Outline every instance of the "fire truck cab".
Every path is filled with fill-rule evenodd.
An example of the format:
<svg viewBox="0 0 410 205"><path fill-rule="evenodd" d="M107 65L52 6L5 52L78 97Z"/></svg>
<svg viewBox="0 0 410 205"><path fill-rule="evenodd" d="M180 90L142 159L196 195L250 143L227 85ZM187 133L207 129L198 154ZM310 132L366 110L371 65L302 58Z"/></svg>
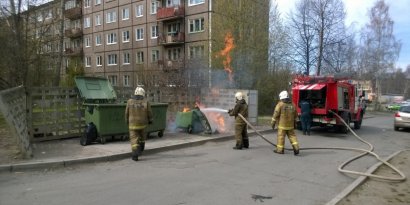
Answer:
<svg viewBox="0 0 410 205"><path fill-rule="evenodd" d="M312 114L312 126L319 126L323 127L327 126L336 128L336 130L345 133L349 131L340 119L335 116L329 111L331 110L341 116L347 124L354 123L354 129L360 129L365 111L360 99L362 97L359 93L355 85L350 83L346 77L339 76L309 76L303 75L301 76L295 76L292 83L292 100L297 108L298 115L301 116L301 110L298 104L303 100L308 100L312 105L311 116ZM299 121L298 128L301 128Z"/></svg>

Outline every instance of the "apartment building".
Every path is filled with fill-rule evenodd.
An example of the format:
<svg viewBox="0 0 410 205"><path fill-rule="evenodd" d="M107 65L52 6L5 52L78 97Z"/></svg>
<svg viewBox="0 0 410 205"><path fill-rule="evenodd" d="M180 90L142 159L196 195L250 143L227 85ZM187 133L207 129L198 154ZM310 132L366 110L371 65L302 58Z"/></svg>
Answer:
<svg viewBox="0 0 410 205"><path fill-rule="evenodd" d="M188 69L189 59L199 60L203 63L209 63L205 59L209 59L208 52L210 41L208 31L204 28L208 27L210 11L208 0L164 0L160 1L152 0L84 0L83 7L83 43L85 74L90 75L107 77L114 86L134 87L138 85L162 87L163 86L187 86L188 79L195 79L196 83L206 83L207 77L199 72L191 72ZM206 68L210 65L201 65Z"/></svg>
<svg viewBox="0 0 410 205"><path fill-rule="evenodd" d="M269 4L269 0L252 1L206 0L66 0L64 11L64 60L61 74L65 76L68 68L74 64L83 66L85 74L89 76L106 76L114 86L132 88L138 85L149 87L206 87L212 84L212 70L214 65L215 51L213 43L224 41L224 35L216 35L215 31L225 32L223 27L214 26L214 21L224 21L227 16L223 13L230 8L236 11L240 7L244 7L241 12L258 14L262 11L253 5L264 7ZM263 41L253 39L258 37L254 37L266 32L263 38L267 39L268 23L259 31L255 26L246 26L246 20L252 21L252 17L241 21L241 28L232 28L243 31L236 31L237 36L241 36L251 45ZM261 60L249 60L250 56L261 56L247 51L240 55L248 62L255 63ZM53 7L59 7L59 1L53 1ZM268 11L263 17L268 22ZM267 56L267 50L262 52L262 56ZM238 65L244 65L239 61Z"/></svg>

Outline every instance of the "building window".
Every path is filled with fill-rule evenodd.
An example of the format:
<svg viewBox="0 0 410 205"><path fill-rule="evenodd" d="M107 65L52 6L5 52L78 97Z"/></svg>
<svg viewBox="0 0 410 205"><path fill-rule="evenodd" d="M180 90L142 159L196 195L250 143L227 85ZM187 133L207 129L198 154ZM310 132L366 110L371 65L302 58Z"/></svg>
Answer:
<svg viewBox="0 0 410 205"><path fill-rule="evenodd" d="M85 57L85 67L91 67L91 57Z"/></svg>
<svg viewBox="0 0 410 205"><path fill-rule="evenodd" d="M84 42L85 40L85 47L90 47L91 46L90 42L90 38L89 37L85 37Z"/></svg>
<svg viewBox="0 0 410 205"><path fill-rule="evenodd" d="M124 75L123 78L123 85L126 87L130 87L130 76L128 75Z"/></svg>
<svg viewBox="0 0 410 205"><path fill-rule="evenodd" d="M84 0L84 8L86 8L90 7L90 1L92 0Z"/></svg>
<svg viewBox="0 0 410 205"><path fill-rule="evenodd" d="M151 38L153 39L158 37L158 26L156 25L154 26L152 26L151 29Z"/></svg>
<svg viewBox="0 0 410 205"><path fill-rule="evenodd" d="M84 17L84 28L89 28L91 26L90 17L86 17L85 19Z"/></svg>
<svg viewBox="0 0 410 205"><path fill-rule="evenodd" d="M144 39L144 29L142 28L137 28L136 31L136 41L140 41Z"/></svg>
<svg viewBox="0 0 410 205"><path fill-rule="evenodd" d="M96 66L102 66L102 56L97 56L96 59Z"/></svg>
<svg viewBox="0 0 410 205"><path fill-rule="evenodd" d="M108 12L106 18L107 18L106 22L109 23L116 22L116 12L114 11L110 11L112 12Z"/></svg>
<svg viewBox="0 0 410 205"><path fill-rule="evenodd" d="M137 5L135 9L136 17L142 17L143 15L143 5Z"/></svg>
<svg viewBox="0 0 410 205"><path fill-rule="evenodd" d="M110 54L108 55L107 64L110 65L117 65L117 54Z"/></svg>
<svg viewBox="0 0 410 205"><path fill-rule="evenodd" d="M173 61L180 59L181 57L181 49L179 48L174 48L172 49L168 49L168 60L175 60Z"/></svg>
<svg viewBox="0 0 410 205"><path fill-rule="evenodd" d="M151 62L158 62L159 56L159 50L152 50Z"/></svg>
<svg viewBox="0 0 410 205"><path fill-rule="evenodd" d="M127 53L123 53L123 64L125 65L130 64L130 53L126 52Z"/></svg>
<svg viewBox="0 0 410 205"><path fill-rule="evenodd" d="M166 6L168 7L179 6L180 4L180 0L166 0Z"/></svg>
<svg viewBox="0 0 410 205"><path fill-rule="evenodd" d="M204 55L204 47L203 45L201 46L193 46L189 47L189 57L190 59L197 58L202 58Z"/></svg>
<svg viewBox="0 0 410 205"><path fill-rule="evenodd" d="M189 32L192 33L204 31L204 18L199 18L201 19L197 19L189 20Z"/></svg>
<svg viewBox="0 0 410 205"><path fill-rule="evenodd" d="M122 9L122 20L128 20L129 18L129 8L126 8Z"/></svg>
<svg viewBox="0 0 410 205"><path fill-rule="evenodd" d="M129 42L130 40L130 35L129 31L123 31L122 36L123 44L125 42Z"/></svg>
<svg viewBox="0 0 410 205"><path fill-rule="evenodd" d="M159 6L159 1L153 0L151 2L151 8L150 13L152 14L156 14Z"/></svg>
<svg viewBox="0 0 410 205"><path fill-rule="evenodd" d="M117 42L117 37L116 33L109 33L111 34L107 34L107 45L114 44L118 43Z"/></svg>
<svg viewBox="0 0 410 205"><path fill-rule="evenodd" d="M138 51L136 55L136 63L138 64L142 64L144 61L144 53L142 51Z"/></svg>
<svg viewBox="0 0 410 205"><path fill-rule="evenodd" d="M95 5L100 5L101 4L101 0L95 0Z"/></svg>
<svg viewBox="0 0 410 205"><path fill-rule="evenodd" d="M111 85L116 86L117 84L117 76L113 75L109 75L108 78L108 79L111 84Z"/></svg>
<svg viewBox="0 0 410 205"><path fill-rule="evenodd" d="M101 35L97 35L96 38L96 46L98 46L102 44L101 39Z"/></svg>
<svg viewBox="0 0 410 205"><path fill-rule="evenodd" d="M170 23L172 24L168 24L167 29L167 34L170 35L174 36L178 33L180 29L179 30L180 26L180 23Z"/></svg>
<svg viewBox="0 0 410 205"><path fill-rule="evenodd" d="M101 25L101 19L100 15L96 15L95 18L95 22L96 26Z"/></svg>
<svg viewBox="0 0 410 205"><path fill-rule="evenodd" d="M189 0L189 6L198 5L198 4L202 4L206 1L204 0Z"/></svg>

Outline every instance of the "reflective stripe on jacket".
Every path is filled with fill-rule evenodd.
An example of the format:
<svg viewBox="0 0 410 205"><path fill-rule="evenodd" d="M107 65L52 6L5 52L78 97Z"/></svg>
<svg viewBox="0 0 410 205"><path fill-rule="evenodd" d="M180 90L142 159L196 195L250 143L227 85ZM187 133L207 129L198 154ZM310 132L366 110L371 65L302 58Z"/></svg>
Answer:
<svg viewBox="0 0 410 205"><path fill-rule="evenodd" d="M278 125L278 129L289 130L294 129L295 120L297 119L297 112L292 102L288 101L281 101L276 105L275 110L272 118L272 122L276 123L280 123Z"/></svg>
<svg viewBox="0 0 410 205"><path fill-rule="evenodd" d="M152 112L150 103L144 99L129 99L127 102L125 113L125 119L129 127L129 129L133 130L140 129L144 129L148 124L148 123L152 121Z"/></svg>

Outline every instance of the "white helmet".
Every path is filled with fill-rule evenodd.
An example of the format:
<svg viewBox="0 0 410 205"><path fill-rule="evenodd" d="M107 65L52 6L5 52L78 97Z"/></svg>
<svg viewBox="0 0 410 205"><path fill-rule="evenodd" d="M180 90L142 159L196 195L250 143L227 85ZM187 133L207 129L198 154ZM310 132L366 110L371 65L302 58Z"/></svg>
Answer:
<svg viewBox="0 0 410 205"><path fill-rule="evenodd" d="M236 100L242 100L243 99L243 95L242 92L237 92L235 95Z"/></svg>
<svg viewBox="0 0 410 205"><path fill-rule="evenodd" d="M279 98L281 100L289 98L288 92L286 91L282 91L281 93L280 91Z"/></svg>
<svg viewBox="0 0 410 205"><path fill-rule="evenodd" d="M146 96L145 95L145 90L143 88L139 87L138 86L135 90L134 95Z"/></svg>

